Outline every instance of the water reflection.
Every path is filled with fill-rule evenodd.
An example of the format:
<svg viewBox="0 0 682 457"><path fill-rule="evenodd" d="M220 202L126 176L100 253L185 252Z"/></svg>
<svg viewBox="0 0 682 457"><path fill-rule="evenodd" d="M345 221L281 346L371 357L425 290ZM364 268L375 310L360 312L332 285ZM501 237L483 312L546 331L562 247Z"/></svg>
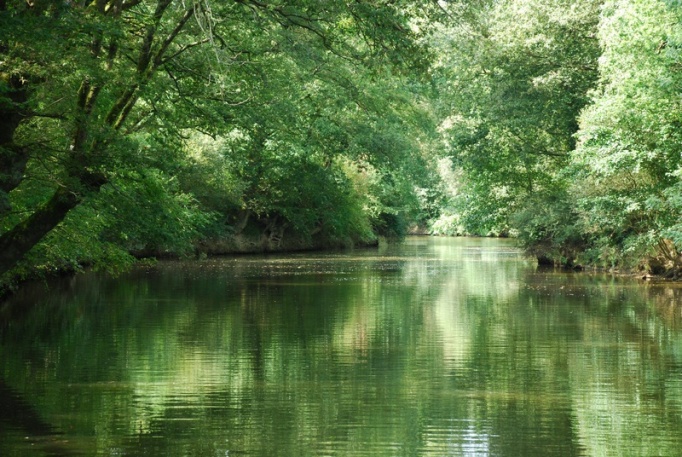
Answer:
<svg viewBox="0 0 682 457"><path fill-rule="evenodd" d="M640 283L598 275L538 271L505 240L414 238L403 245L344 253L213 259L198 263L168 262L115 279L90 274L26 291L0 310L0 455L116 455L385 456L678 455L682 445L682 340L678 288Z"/></svg>

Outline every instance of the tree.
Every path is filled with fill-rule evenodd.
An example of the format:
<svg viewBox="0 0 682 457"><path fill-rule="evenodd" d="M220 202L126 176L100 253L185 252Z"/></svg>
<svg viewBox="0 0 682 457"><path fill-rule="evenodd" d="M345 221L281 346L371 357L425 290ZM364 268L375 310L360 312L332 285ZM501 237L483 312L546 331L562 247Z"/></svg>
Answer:
<svg viewBox="0 0 682 457"><path fill-rule="evenodd" d="M8 272L35 245L52 230L89 194L97 191L113 179L118 163L135 156L124 149L135 146L135 142L126 141L133 133L135 125L144 121L145 110L140 109L152 92L154 79L159 70L194 44L180 39L184 28L198 27L189 20L197 13L199 5L192 4L184 8L168 0L152 3L141 2L101 1L90 4L39 2L32 4L13 2L4 5L4 29L9 31L3 42L10 83L14 78L26 82L20 87L10 87L10 95L25 92L26 103L10 103L10 113L30 107L36 113L24 121L12 124L11 149L21 151L23 157L7 155L14 163L24 163L28 173L36 166L35 175L41 174L50 181L47 199L31 210L30 216L7 230L0 238L0 273ZM27 34L39 29L37 40L29 40ZM11 182L15 189L23 182L16 179Z"/></svg>
<svg viewBox="0 0 682 457"><path fill-rule="evenodd" d="M599 61L600 83L592 95L593 101L580 116L579 143L569 171L575 203L580 215L579 224L592 243L586 260L608 266L645 264L640 266L656 273L678 274L682 264L680 249L682 242L679 215L682 210L679 197L682 186L680 179L682 145L679 92L682 82L679 74L680 62L679 49L682 30L680 23L680 7L674 2L648 0L640 2L609 1L605 3L599 29L599 38L603 53Z"/></svg>
<svg viewBox="0 0 682 457"><path fill-rule="evenodd" d="M134 183L151 183L149 175L172 178L185 161L179 146L191 130L213 135L228 134L246 124L250 130L267 122L280 137L287 129L287 121L298 117L297 107L285 107L286 112L274 124L268 105L256 105L272 87L268 81L274 78L284 82L290 75L285 67L268 64L284 55L313 74L326 64L321 58L328 56L379 71L390 61L398 73L426 64L415 20L439 9L431 1L416 2L342 3L331 1L264 2L249 0L222 3L200 0L181 2L170 0L99 0L94 2L2 1L0 49L3 61L0 115L4 121L0 139L3 169L9 170L0 178L4 212L0 242L0 275L15 267L46 235L54 231L74 209L106 189L123 192ZM325 69L338 88L352 89L340 75ZM283 71L280 75L267 72L271 69Z"/></svg>
<svg viewBox="0 0 682 457"><path fill-rule="evenodd" d="M439 73L443 104L441 109L444 117L441 129L450 149L454 167L463 173L455 173L467 188L451 203L467 231L476 233L505 232L510 229L510 217L535 195L550 192L556 185L556 174L569 161L569 153L574 147L573 135L577 129L576 117L588 100L587 92L596 82L596 63L599 51L595 33L600 2L591 0L576 2L561 1L533 2L510 0L501 2L481 2L458 12L463 19L453 27L447 28L440 35L441 68Z"/></svg>

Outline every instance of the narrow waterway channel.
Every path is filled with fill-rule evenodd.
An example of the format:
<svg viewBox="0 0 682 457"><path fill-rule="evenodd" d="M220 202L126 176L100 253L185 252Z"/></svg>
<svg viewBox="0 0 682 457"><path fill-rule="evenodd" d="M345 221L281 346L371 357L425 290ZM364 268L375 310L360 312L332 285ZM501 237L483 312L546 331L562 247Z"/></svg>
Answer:
<svg viewBox="0 0 682 457"><path fill-rule="evenodd" d="M679 456L682 451L682 337L680 287L586 273L576 274L540 270L513 247L513 241L489 239L410 238L403 245L345 252L212 259L195 262L165 262L115 278L92 273L27 288L0 307L0 455L7 456L345 456Z"/></svg>

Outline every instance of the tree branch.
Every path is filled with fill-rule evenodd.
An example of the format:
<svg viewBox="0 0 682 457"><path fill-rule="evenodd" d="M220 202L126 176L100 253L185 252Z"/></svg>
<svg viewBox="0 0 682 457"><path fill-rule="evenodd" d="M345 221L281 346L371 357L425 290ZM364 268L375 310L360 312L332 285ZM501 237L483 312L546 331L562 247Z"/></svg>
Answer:
<svg viewBox="0 0 682 457"><path fill-rule="evenodd" d="M123 11L129 10L130 9L140 4L143 0L126 0L128 1L124 1L121 7Z"/></svg>
<svg viewBox="0 0 682 457"><path fill-rule="evenodd" d="M202 40L182 46L179 50L170 55L162 60L159 65L160 66L164 65L186 51L194 47L199 46L206 43L210 41L208 38Z"/></svg>
<svg viewBox="0 0 682 457"><path fill-rule="evenodd" d="M186 9L183 15L173 30L166 38L163 42L155 55L152 67L152 71L157 69L163 62L163 58L168 49L170 45L175 39L184 27L188 21L193 15L195 10L194 7L189 7L191 8Z"/></svg>

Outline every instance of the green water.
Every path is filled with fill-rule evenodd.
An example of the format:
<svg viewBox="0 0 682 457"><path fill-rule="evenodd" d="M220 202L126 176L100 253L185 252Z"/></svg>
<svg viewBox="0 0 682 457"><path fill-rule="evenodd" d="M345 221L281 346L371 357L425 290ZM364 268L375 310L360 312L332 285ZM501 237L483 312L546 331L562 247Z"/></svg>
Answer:
<svg viewBox="0 0 682 457"><path fill-rule="evenodd" d="M509 456L682 456L682 288L598 275L540 271L516 251L509 240L411 238L401 246L327 254L316 253L164 263L116 278L89 274L27 289L0 308L0 455L9 456Z"/></svg>

